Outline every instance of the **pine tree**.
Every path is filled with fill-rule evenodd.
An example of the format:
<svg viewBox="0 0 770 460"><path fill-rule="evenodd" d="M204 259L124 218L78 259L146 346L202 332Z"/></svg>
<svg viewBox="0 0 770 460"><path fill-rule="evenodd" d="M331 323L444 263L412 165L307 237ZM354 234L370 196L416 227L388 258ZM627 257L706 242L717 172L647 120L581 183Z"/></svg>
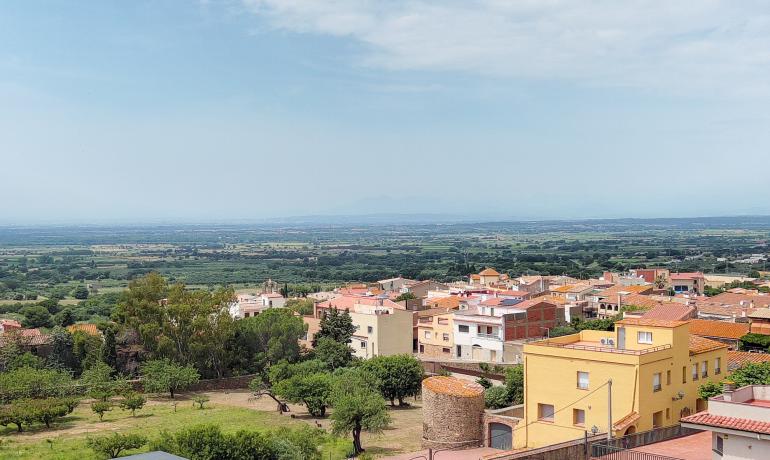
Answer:
<svg viewBox="0 0 770 460"><path fill-rule="evenodd" d="M104 333L104 341L101 348L100 359L106 364L115 369L117 369L117 362L116 341L115 334L112 328L107 328Z"/></svg>

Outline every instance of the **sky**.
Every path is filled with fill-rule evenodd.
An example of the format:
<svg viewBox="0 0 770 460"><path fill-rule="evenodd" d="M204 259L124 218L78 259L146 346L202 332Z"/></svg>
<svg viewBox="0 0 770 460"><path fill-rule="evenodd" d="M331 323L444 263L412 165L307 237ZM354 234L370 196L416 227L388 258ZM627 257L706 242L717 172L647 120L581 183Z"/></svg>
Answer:
<svg viewBox="0 0 770 460"><path fill-rule="evenodd" d="M10 0L0 2L0 223L206 222L255 220L287 216L396 213L457 215L515 219L709 216L770 213L770 4L765 1L716 1L426 0L60 1Z"/></svg>

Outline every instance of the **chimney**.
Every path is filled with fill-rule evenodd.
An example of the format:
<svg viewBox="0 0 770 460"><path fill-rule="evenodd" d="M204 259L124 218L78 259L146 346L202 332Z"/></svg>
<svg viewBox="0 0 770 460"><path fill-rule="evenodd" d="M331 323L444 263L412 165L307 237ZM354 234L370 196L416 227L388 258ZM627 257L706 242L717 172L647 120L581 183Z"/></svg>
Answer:
<svg viewBox="0 0 770 460"><path fill-rule="evenodd" d="M732 395L735 390L736 390L736 386L734 382L728 380L724 380L726 381L723 381L723 400L726 401L732 401Z"/></svg>

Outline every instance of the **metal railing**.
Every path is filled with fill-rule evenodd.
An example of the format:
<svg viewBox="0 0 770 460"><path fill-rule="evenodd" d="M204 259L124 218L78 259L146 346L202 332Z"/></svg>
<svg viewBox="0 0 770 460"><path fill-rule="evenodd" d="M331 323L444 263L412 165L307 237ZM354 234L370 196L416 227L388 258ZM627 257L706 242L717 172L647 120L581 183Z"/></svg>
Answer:
<svg viewBox="0 0 770 460"><path fill-rule="evenodd" d="M630 434L622 437L596 442L591 445L591 456L595 458L606 458L610 460L653 460L670 459L674 457L659 456L655 457L631 456L623 456L622 452L632 452L628 455L644 454L653 455L642 452L633 451L633 449L643 446L669 440L694 434L702 431L689 428L685 428L678 424L673 426L657 428L647 431Z"/></svg>
<svg viewBox="0 0 770 460"><path fill-rule="evenodd" d="M562 348L566 348L578 350L603 352L612 353L632 355L643 355L672 348L670 344L663 345L640 350L621 349L610 347L587 345L577 345L573 343L561 343L546 340L537 342L532 345Z"/></svg>
<svg viewBox="0 0 770 460"><path fill-rule="evenodd" d="M502 340L498 334L492 334L480 333L480 332L476 334L476 337L480 338L498 340Z"/></svg>
<svg viewBox="0 0 770 460"><path fill-rule="evenodd" d="M672 457L656 454L638 451L623 449L605 445L593 445L591 454L593 459L608 460L683 460L677 457Z"/></svg>

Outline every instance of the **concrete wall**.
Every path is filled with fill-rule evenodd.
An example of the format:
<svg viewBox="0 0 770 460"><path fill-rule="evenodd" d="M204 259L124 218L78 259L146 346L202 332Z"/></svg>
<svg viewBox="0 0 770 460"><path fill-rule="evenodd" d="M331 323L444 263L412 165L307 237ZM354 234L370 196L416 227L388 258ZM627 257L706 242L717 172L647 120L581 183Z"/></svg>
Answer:
<svg viewBox="0 0 770 460"><path fill-rule="evenodd" d="M722 460L735 460L758 459L770 459L770 441L766 440L759 440L752 438L735 435L721 435L723 438L723 453ZM714 458L720 458L715 455Z"/></svg>

